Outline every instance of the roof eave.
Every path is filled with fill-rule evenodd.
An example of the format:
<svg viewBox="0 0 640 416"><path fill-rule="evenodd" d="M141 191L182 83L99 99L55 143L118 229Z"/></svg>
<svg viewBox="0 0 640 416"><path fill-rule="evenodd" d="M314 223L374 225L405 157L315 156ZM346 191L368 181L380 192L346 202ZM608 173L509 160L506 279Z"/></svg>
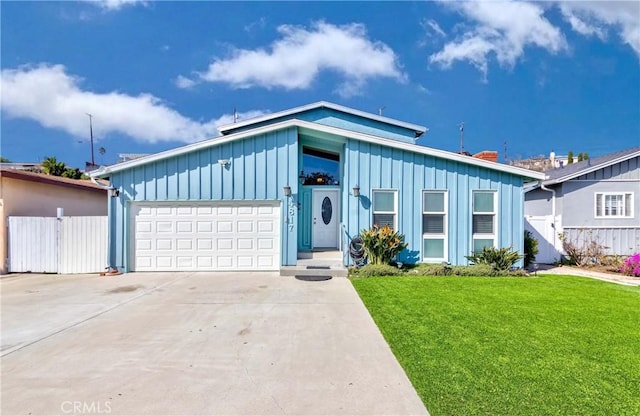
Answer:
<svg viewBox="0 0 640 416"><path fill-rule="evenodd" d="M556 178L543 181L545 186L558 184L592 172L605 168L632 158L640 156L640 151L636 151L619 157L606 162L594 165L578 171L571 174Z"/></svg>
<svg viewBox="0 0 640 416"><path fill-rule="evenodd" d="M91 173L91 177L106 177L113 173L156 161L208 147L214 144L221 144L264 133L292 127L308 129L348 138L374 143L441 158L504 172L536 180L542 180L546 177L544 173L533 171L527 169L501 164L424 146L393 140L316 123L294 119L290 119L285 121L264 126L184 146L180 148L166 151L145 157L102 168Z"/></svg>
<svg viewBox="0 0 640 416"><path fill-rule="evenodd" d="M218 127L218 131L224 135L227 131L236 129L271 120L273 119L319 108L327 108L346 113L374 120L387 124L393 125L414 131L416 138L429 131L426 127L419 125L398 120L365 112L325 101L317 102L274 113L268 114L243 121L224 125Z"/></svg>

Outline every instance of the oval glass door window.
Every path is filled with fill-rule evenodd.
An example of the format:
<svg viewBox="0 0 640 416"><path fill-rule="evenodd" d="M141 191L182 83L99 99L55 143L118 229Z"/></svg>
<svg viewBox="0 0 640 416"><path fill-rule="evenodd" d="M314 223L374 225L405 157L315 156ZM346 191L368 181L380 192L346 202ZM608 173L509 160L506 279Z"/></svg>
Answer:
<svg viewBox="0 0 640 416"><path fill-rule="evenodd" d="M321 213L324 224L328 225L330 223L332 216L332 206L331 201L329 197L325 197L323 200Z"/></svg>

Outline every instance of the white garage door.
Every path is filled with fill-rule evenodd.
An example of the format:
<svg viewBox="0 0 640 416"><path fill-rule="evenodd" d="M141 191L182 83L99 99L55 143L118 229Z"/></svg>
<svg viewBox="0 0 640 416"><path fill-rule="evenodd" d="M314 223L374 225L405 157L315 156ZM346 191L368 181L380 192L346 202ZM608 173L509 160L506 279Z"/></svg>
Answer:
<svg viewBox="0 0 640 416"><path fill-rule="evenodd" d="M133 271L196 271L219 270L278 270L280 263L280 207L272 202L254 202L250 204L235 202L237 203L153 203L133 204L131 210L133 229Z"/></svg>

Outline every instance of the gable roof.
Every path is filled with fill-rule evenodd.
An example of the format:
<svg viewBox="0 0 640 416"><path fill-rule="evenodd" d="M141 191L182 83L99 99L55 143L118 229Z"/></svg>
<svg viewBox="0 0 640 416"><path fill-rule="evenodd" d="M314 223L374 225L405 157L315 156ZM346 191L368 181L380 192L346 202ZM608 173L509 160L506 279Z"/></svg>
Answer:
<svg viewBox="0 0 640 416"><path fill-rule="evenodd" d="M253 118L243 121L229 124L218 127L218 131L225 136L232 130L261 123L283 117L316 109L326 108L368 119L414 131L415 137L419 137L428 130L426 127L401 121L394 119L354 109L325 101L318 102L290 109Z"/></svg>
<svg viewBox="0 0 640 416"><path fill-rule="evenodd" d="M216 138L190 144L174 149L114 165L103 167L90 173L91 177L106 177L113 173L125 170L210 147L274 131L295 127L302 131L319 132L399 149L463 163L508 173L528 178L541 180L545 178L545 174L513 166L501 164L446 151L384 138L325 125L296 119L290 119L278 123L270 124Z"/></svg>
<svg viewBox="0 0 640 416"><path fill-rule="evenodd" d="M606 155L571 164L558 168L546 171L547 178L542 182L546 185L558 184L595 171L630 159L635 157L640 156L640 147L635 147Z"/></svg>
<svg viewBox="0 0 640 416"><path fill-rule="evenodd" d="M89 180L81 180L55 176L15 169L8 169L2 168L0 171L0 177L4 177L26 181L70 188L74 188L86 191L97 192L107 192L106 188L95 184Z"/></svg>

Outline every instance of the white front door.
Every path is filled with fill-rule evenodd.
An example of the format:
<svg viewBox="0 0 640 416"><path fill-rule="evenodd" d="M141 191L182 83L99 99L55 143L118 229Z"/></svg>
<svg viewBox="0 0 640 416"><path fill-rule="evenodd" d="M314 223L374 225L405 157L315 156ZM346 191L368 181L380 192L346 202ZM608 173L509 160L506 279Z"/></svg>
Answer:
<svg viewBox="0 0 640 416"><path fill-rule="evenodd" d="M338 199L339 191L336 189L313 189L313 204L312 215L313 227L312 231L313 239L313 248L338 248L338 236L339 212Z"/></svg>

